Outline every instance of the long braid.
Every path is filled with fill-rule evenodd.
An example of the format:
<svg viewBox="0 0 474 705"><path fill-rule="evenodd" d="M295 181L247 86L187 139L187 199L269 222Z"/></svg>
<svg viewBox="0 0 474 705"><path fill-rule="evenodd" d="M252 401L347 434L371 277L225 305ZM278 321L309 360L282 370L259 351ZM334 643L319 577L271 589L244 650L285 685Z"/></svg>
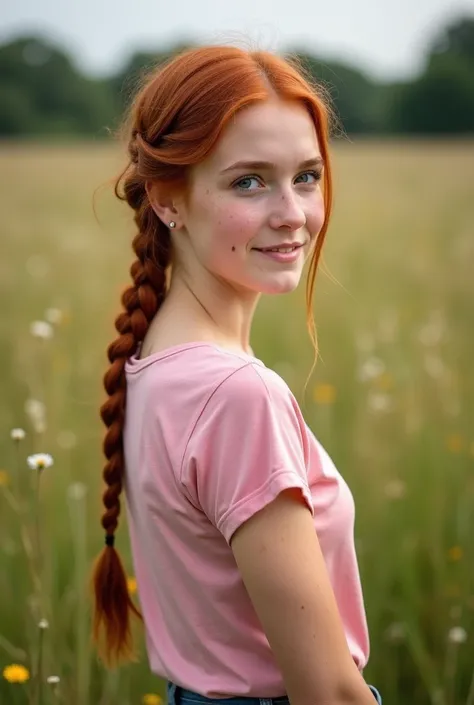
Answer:
<svg viewBox="0 0 474 705"><path fill-rule="evenodd" d="M135 209L135 222L138 227L138 232L133 241L133 248L137 256L130 269L133 284L123 292L121 300L125 310L116 317L115 326L120 335L108 346L107 353L110 365L104 376L104 386L109 397L101 407L100 413L107 430L103 443L103 450L107 460L103 472L106 488L102 497L105 510L101 522L106 533L104 549L96 561L93 578L93 590L95 598L95 610L93 624L93 637L98 647L99 654L108 666L122 660L133 659L133 649L130 621L130 614L143 618L129 597L125 572L119 555L114 546L114 533L117 527L120 510L120 494L122 490L124 469L123 432L125 416L126 382L124 369L127 358L137 352L138 344L144 339L150 323L166 295L167 271L171 256L171 245L168 229L154 213L147 199L143 181L138 179L135 171L124 181L124 195L118 194L119 177L115 189L116 195Z"/></svg>

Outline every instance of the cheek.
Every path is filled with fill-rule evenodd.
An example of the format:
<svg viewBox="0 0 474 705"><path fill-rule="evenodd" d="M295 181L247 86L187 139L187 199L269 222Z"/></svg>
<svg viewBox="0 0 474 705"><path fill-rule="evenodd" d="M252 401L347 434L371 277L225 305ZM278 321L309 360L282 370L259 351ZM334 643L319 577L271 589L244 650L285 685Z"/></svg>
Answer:
<svg viewBox="0 0 474 705"><path fill-rule="evenodd" d="M307 225L307 229L312 233L317 234L323 225L325 213L323 194L321 192L316 200L311 204L310 208L306 211Z"/></svg>
<svg viewBox="0 0 474 705"><path fill-rule="evenodd" d="M224 248L232 250L232 246L239 250L258 235L261 225L260 220L252 210L241 203L236 204L232 202L221 202L215 210L213 232L215 237Z"/></svg>

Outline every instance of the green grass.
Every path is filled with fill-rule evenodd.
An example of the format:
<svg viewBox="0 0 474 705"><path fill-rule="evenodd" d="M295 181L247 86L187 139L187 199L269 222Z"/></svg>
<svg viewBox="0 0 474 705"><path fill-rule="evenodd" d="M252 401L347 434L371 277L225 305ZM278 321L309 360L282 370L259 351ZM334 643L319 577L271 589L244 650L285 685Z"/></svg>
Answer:
<svg viewBox="0 0 474 705"><path fill-rule="evenodd" d="M471 368L474 357L474 143L360 142L335 145L335 211L316 288L315 307L321 358L304 395L303 388L312 363L312 349L305 330L304 287L290 296L263 299L257 314L252 341L256 354L283 375L297 396L310 426L328 449L353 490L357 506L356 535L373 651L365 676L382 690L385 703L457 705L473 702L474 548L472 521L474 502L474 375ZM0 361L2 369L0 491L0 668L12 663L24 664L34 676L39 657L39 618L45 616L51 626L43 633L42 674L61 676L57 690L45 683L41 696L42 705L129 705L142 702L143 693L163 693L163 686L149 671L140 639L141 661L112 674L104 672L89 645L89 604L86 591L91 560L102 546L101 512L102 426L99 419L106 346L115 335L113 324L122 288L128 283L133 227L130 214L106 191L97 194L97 221L92 210L93 190L120 170L122 157L115 147L101 145L57 146L3 146L0 151L2 173L0 259ZM43 602L36 600L24 546L25 535L35 537L34 473L25 466L28 453L51 452L56 463L40 478ZM32 678L25 684L12 684L1 678L0 703L40 703ZM43 319L49 307L61 308L65 316L50 342L32 338L29 323ZM28 398L43 400L47 411L46 431L37 434L24 410ZM25 427L28 436L18 447L9 439L12 427ZM117 542L131 568L126 531L122 523ZM459 645L448 638L452 627L463 627L468 638ZM22 522L11 500L23 498Z"/></svg>

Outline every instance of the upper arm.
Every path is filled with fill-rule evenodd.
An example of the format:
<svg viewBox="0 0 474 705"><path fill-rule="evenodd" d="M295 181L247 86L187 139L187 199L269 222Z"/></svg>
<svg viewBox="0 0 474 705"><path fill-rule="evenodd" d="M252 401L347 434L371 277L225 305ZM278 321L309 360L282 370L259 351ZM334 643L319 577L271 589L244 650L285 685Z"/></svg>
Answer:
<svg viewBox="0 0 474 705"><path fill-rule="evenodd" d="M368 704L374 701L364 683L350 654L311 514L302 498L300 489L289 489L280 493L276 499L238 528L231 540L231 546L244 583L282 673L290 703L297 705L316 705L320 703L353 703Z"/></svg>

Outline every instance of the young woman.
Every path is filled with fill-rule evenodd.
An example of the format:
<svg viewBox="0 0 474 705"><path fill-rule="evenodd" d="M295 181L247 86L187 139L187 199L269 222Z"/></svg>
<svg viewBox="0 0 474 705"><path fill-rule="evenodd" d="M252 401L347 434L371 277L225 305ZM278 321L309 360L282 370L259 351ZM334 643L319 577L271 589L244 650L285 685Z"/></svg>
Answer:
<svg viewBox="0 0 474 705"><path fill-rule="evenodd" d="M121 297L125 309L115 321L119 336L108 348L110 367L103 379L109 398L100 410L108 431L105 439L104 548L95 568L95 637L106 663L131 653L129 617L134 608L128 596L124 571L113 543L124 485L130 536L151 669L167 682L170 703L199 703L323 705L368 705L381 697L361 676L370 650L353 534L354 506L351 491L303 419L299 406L285 382L254 355L249 343L253 316L261 294L284 294L298 287L306 259L310 258L307 293L309 330L314 342L311 302L314 279L331 211L331 175L328 149L329 111L319 90L310 84L294 62L269 53L214 46L186 51L152 73L134 99L128 126L130 163L117 181L116 193L134 209L137 232L133 244L137 259L131 266L132 285Z"/></svg>

